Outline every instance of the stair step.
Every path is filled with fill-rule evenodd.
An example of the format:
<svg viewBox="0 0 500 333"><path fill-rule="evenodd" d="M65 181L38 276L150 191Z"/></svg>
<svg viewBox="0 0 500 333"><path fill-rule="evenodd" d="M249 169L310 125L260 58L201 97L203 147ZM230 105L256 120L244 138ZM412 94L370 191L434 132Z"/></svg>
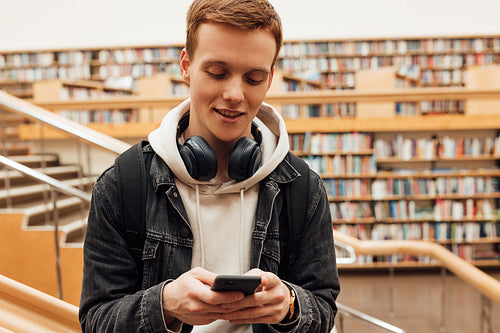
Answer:
<svg viewBox="0 0 500 333"><path fill-rule="evenodd" d="M32 155L28 154L13 156L8 156L13 160L28 167L37 168L42 166L42 161L45 160L46 166L54 166L59 165L59 159L57 154L43 154L45 155L35 154Z"/></svg>
<svg viewBox="0 0 500 333"><path fill-rule="evenodd" d="M29 153L29 147L25 146L20 146L20 145L18 146L11 146L6 148L6 155L10 157L12 156L25 155Z"/></svg>
<svg viewBox="0 0 500 333"><path fill-rule="evenodd" d="M61 238L61 242L62 246L69 247L76 247L83 248L83 245L87 223L87 219L86 216L84 220L77 220L71 223L65 225L60 228L63 232L63 237Z"/></svg>
<svg viewBox="0 0 500 333"><path fill-rule="evenodd" d="M75 197L68 197L66 198L57 200L56 204L59 219L63 219L67 216L75 215L78 217L87 217L89 205L80 199ZM43 225L52 224L53 205L52 202L45 202L26 208L24 211L28 221L28 225L32 226L37 225Z"/></svg>
<svg viewBox="0 0 500 333"><path fill-rule="evenodd" d="M1 122L2 123L9 125L13 124L14 125L25 123L29 122L29 118L28 118L23 115L12 112L0 112L0 116Z"/></svg>
<svg viewBox="0 0 500 333"><path fill-rule="evenodd" d="M47 197L50 198L50 189L48 185L44 184L38 184L34 185L20 186L6 190L0 190L0 207L6 207L7 200L7 196L10 196L12 203L16 208L25 207L32 201L36 201L44 199L44 192L47 193ZM97 177L85 177L83 178L78 178L61 181L68 185L78 188L82 186L87 189L91 188ZM66 196L62 193L58 193L58 199Z"/></svg>
<svg viewBox="0 0 500 333"><path fill-rule="evenodd" d="M80 168L76 165L60 165L58 166L53 166L45 168L33 168L33 170L41 172L49 176L60 180L72 178L77 178ZM8 178L10 186L16 186L22 184L26 184L36 182L36 181L15 170L11 170L7 171L3 170L4 171L0 171L0 186L5 186L5 182L6 178Z"/></svg>

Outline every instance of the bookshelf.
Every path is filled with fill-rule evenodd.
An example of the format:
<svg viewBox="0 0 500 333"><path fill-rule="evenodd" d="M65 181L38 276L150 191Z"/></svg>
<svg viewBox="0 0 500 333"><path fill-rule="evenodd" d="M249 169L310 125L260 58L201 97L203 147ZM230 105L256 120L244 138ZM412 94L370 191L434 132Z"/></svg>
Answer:
<svg viewBox="0 0 500 333"><path fill-rule="evenodd" d="M279 70L275 70L272 82L268 94L283 94L297 92L305 92L316 91L325 89L325 85L319 82L302 79L287 72ZM324 107L319 104L300 105L298 104L280 104L275 106L278 111L282 114L285 119L293 119L307 117L318 117L324 113Z"/></svg>
<svg viewBox="0 0 500 333"><path fill-rule="evenodd" d="M500 226L493 222L493 210L497 208L500 197L500 171L497 164L500 159L500 123L496 119L489 130L466 125L467 119L462 119L462 129L443 130L438 124L425 129L416 130L409 124L397 131L387 131L382 128L364 132L357 132L346 126L339 132L316 131L310 126L311 132L290 131L290 147L300 156L304 157L311 167L321 175L328 193L334 228L357 238L377 240L389 239L408 240L428 240L444 246L463 258L479 266L500 264ZM427 258L396 256L360 256L357 267L376 267L392 265L406 267L418 267L435 265ZM416 117L411 121L418 126L423 117ZM389 123L398 119L385 119Z"/></svg>
<svg viewBox="0 0 500 333"><path fill-rule="evenodd" d="M465 114L465 101L462 99L447 99L445 100L429 100L417 102L415 101L404 102L400 101L383 103L374 102L370 101L357 103L356 105L358 117L383 117L406 116L431 115L442 114ZM421 80L413 74L405 72L404 69L399 69L392 67L386 67L375 70L360 70L355 73L355 77L357 84L356 91L380 92L384 92L402 89L423 88L424 86ZM496 68L496 66L479 67L484 73L489 73L491 68ZM480 81L483 74L479 72L479 75L472 75ZM464 74L475 71L467 69ZM479 84L478 87L484 87L484 85ZM473 88L470 84L466 87Z"/></svg>
<svg viewBox="0 0 500 333"><path fill-rule="evenodd" d="M500 266L500 224L495 222L495 209L500 208L500 123L498 98L470 99L461 102L465 105L463 112L416 112L411 118L398 116L397 103L374 99L358 101L355 119L304 119L287 122L291 148L308 162L323 178L329 198L334 228L357 238L368 240L426 240L437 243L477 266ZM375 71L369 70L356 72L357 90L382 93L421 86L419 82L402 75L394 68L388 67ZM399 256L359 256L356 268L390 267L432 267L438 264L424 257ZM470 89L499 87L500 69L497 65L468 68L466 86ZM416 103L415 111L421 107L420 103Z"/></svg>
<svg viewBox="0 0 500 333"><path fill-rule="evenodd" d="M84 80L68 81L54 79L52 80L44 80L31 83L32 87L32 96L34 100L41 102L45 101L94 100L133 95L135 91L128 89L123 89L110 87L101 82ZM122 124L128 122L137 122L139 118L138 111L134 109L123 108L117 109L94 110L90 109L70 110L61 110L57 112L64 117L73 121L84 124L95 123Z"/></svg>
<svg viewBox="0 0 500 333"><path fill-rule="evenodd" d="M491 212L499 206L499 161L500 101L498 96L490 98L462 98L463 89L500 88L500 35L494 36L474 36L399 38L354 40L286 41L279 58L270 94L284 96L275 106L283 113L290 136L290 147L322 175L328 192L334 227L362 239L428 239L444 246L477 265L499 266L499 227L492 222ZM117 126L95 122L88 125L116 137L143 137L157 125L171 104L157 104L155 98L186 95L189 88L178 81L177 59L182 45L78 50L55 50L0 53L0 83L21 82L34 88L40 78L55 86L68 82L97 80L101 85L115 77L133 77L131 88L150 100L151 106L145 107L134 102L137 117ZM453 96L441 99L411 100L370 99L365 96L446 86L458 89ZM359 267L375 267L393 265L405 267L433 265L427 258L392 257L360 257ZM341 89L345 99L321 99L321 92ZM46 101L61 99L59 87L43 94ZM24 136L39 132L24 124ZM479 153L466 153L466 146L479 147ZM368 93L349 100L349 93ZM308 95L307 102L299 102L302 95Z"/></svg>
<svg viewBox="0 0 500 333"><path fill-rule="evenodd" d="M105 80L111 77L121 77L128 76L133 78L146 77L161 73L179 74L178 59L184 45L154 45L152 46L118 47L106 48L67 49L12 51L0 53L0 82L30 82L55 79L66 80Z"/></svg>
<svg viewBox="0 0 500 333"><path fill-rule="evenodd" d="M363 39L341 39L285 41L277 61L277 69L305 80L318 82L330 89L354 89L357 84L354 74L360 70L394 67L408 75L418 78L424 87L455 86L464 86L466 79L464 72L467 68L500 63L500 35L487 35L485 36L457 36L439 37L435 36ZM0 53L0 83L5 81L28 82L51 79L72 80L105 80L111 77L131 77L135 79L160 74L179 74L178 61L183 45L175 44L99 48L32 50L8 51Z"/></svg>
<svg viewBox="0 0 500 333"><path fill-rule="evenodd" d="M149 77L138 78L137 87L138 94L145 97L158 97L160 98L166 96L189 96L189 85L184 81L180 75L163 74L159 74ZM169 110L168 108L156 107L152 107L148 108L140 108L140 122L148 122L159 123Z"/></svg>
<svg viewBox="0 0 500 333"><path fill-rule="evenodd" d="M278 64L279 68L306 78L317 78L331 89L343 90L358 87L354 74L360 70L373 70L388 66L398 68L419 78L424 87L457 86L463 86L465 82L464 70L472 66L480 66L500 63L500 36L451 36L449 37L419 37L339 40L289 41L285 43L279 57Z"/></svg>

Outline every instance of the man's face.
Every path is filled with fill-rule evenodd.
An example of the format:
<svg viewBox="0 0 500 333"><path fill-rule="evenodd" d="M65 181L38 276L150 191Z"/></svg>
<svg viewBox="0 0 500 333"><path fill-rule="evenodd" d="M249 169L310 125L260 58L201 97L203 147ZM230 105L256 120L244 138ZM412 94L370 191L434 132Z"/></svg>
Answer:
<svg viewBox="0 0 500 333"><path fill-rule="evenodd" d="M210 23L199 26L197 45L193 56L189 57L185 51L182 52L180 64L182 77L190 84L191 97L190 121L187 136L200 135L206 139L210 144L235 143L241 136L250 136L250 124L258 111L271 83L273 72L271 68L276 50L276 44L273 36L270 32L262 30L250 31L242 31L227 25Z"/></svg>

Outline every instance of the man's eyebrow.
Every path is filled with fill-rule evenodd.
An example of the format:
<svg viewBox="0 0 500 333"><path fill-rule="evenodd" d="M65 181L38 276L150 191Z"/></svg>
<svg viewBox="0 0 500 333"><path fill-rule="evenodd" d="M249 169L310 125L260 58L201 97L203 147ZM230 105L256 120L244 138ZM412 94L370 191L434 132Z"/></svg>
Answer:
<svg viewBox="0 0 500 333"><path fill-rule="evenodd" d="M217 65L229 67L228 63L224 61L212 60L208 60L203 63L203 64L205 67L213 65ZM253 68L247 72L262 72L265 74L269 74L270 72L270 70L266 68L262 67L255 67L257 68Z"/></svg>

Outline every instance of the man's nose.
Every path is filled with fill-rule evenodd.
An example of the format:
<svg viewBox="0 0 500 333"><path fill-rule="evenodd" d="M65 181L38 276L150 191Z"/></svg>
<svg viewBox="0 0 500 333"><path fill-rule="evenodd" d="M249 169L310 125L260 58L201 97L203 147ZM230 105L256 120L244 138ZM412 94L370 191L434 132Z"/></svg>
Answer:
<svg viewBox="0 0 500 333"><path fill-rule="evenodd" d="M223 94L223 98L230 101L234 103L243 101L244 97L244 92L242 87L243 83L241 78L240 78L235 77L230 80L228 80L224 88Z"/></svg>

